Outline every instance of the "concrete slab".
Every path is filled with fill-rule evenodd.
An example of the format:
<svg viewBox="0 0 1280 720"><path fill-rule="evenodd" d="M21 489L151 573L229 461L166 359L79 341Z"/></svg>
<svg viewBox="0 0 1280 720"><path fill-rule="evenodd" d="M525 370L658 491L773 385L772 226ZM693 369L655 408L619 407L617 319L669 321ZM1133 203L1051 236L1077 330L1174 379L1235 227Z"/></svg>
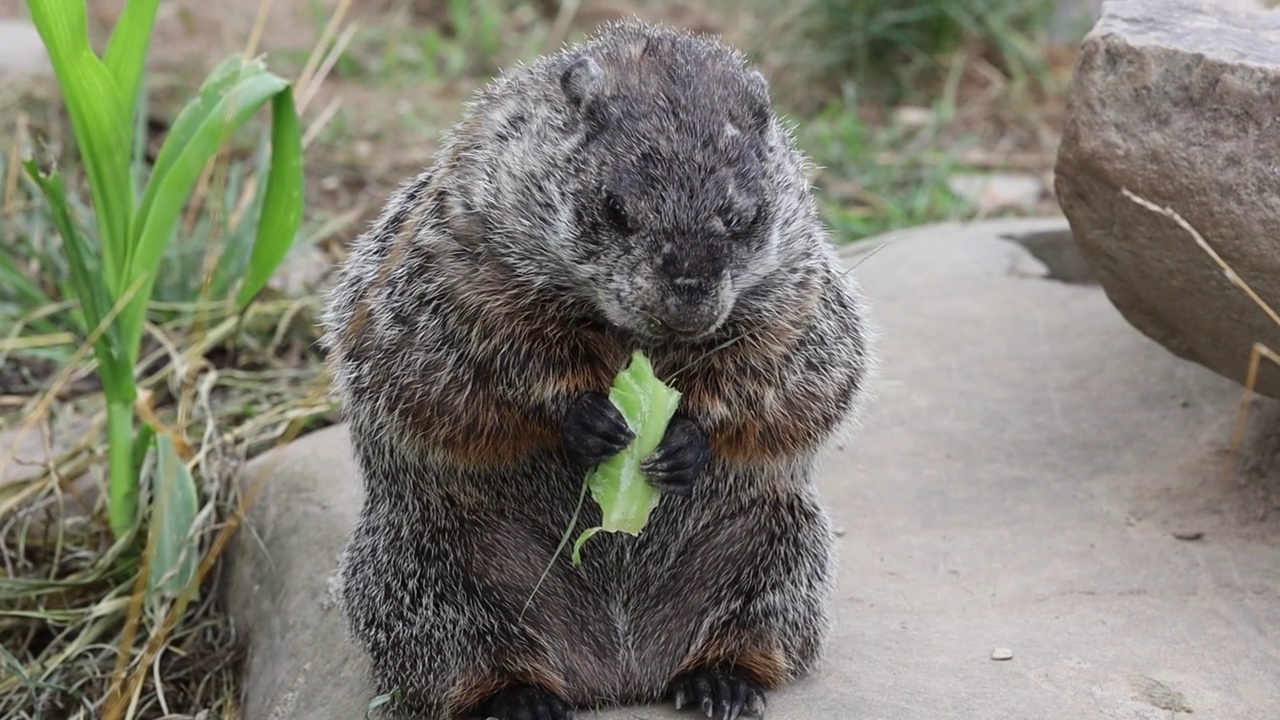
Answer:
<svg viewBox="0 0 1280 720"><path fill-rule="evenodd" d="M1198 366L1177 359L1127 325L1096 286L1053 280L1080 277L1079 268L1054 269L1070 252L1045 240L1068 235L1065 220L1049 219L929 227L898 234L858 267L880 328L885 367L868 422L853 442L830 456L820 483L843 536L834 614L837 622L827 662L815 676L770 696L770 720L841 718L900 720L1083 718L1164 720L1194 711L1194 717L1272 720L1280 715L1280 445L1269 440L1280 425L1273 403L1254 415L1255 445L1271 454L1253 461L1242 481L1216 484L1240 395L1237 386ZM255 463L247 480L265 471L266 491L251 514L257 537L241 532L229 579L231 609L250 641L245 720L363 718L369 696L361 654L344 638L338 612L327 595L328 578L359 505L359 487L342 427L313 434ZM628 708L579 718L678 718L692 716L659 708ZM1004 235L1025 236L1052 268Z"/></svg>

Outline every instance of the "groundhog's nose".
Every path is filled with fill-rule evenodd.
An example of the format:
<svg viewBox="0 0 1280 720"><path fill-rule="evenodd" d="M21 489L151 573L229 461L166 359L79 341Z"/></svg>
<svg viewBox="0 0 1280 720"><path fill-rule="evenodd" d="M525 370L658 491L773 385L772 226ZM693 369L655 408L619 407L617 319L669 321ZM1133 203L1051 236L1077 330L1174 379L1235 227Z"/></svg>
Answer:
<svg viewBox="0 0 1280 720"><path fill-rule="evenodd" d="M686 337L700 336L715 330L725 317L721 284L710 278L685 276L673 278L666 284L662 299L662 310L657 320L669 332Z"/></svg>

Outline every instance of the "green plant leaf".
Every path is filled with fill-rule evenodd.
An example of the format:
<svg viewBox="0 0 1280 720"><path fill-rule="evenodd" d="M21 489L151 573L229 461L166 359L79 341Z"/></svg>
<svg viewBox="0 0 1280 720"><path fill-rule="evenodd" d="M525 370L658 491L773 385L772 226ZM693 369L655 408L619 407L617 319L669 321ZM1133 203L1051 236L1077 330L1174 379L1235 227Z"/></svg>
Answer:
<svg viewBox="0 0 1280 720"><path fill-rule="evenodd" d="M161 597L176 597L195 576L199 561L198 550L192 532L198 509L195 483L187 467L175 450L172 439L162 433L155 436L156 461L153 488L153 501L148 540L150 563L148 582L148 597L153 601Z"/></svg>
<svg viewBox="0 0 1280 720"><path fill-rule="evenodd" d="M87 330L92 332L112 309L112 302L102 274L100 258L85 240L71 215L69 202L61 175L55 171L47 175L42 174L34 160L24 163L28 174L40 188L50 206L55 226L63 239L64 250L69 263L81 306L86 318ZM110 399L126 403L132 402L135 389L132 380L133 362L127 361L121 349L119 325L114 322L107 326L92 347L100 367L104 392Z"/></svg>
<svg viewBox="0 0 1280 720"><path fill-rule="evenodd" d="M243 56L237 54L227 58L217 65L200 86L195 96L188 101L171 124L164 143L152 167L150 176L152 180L139 205L137 215L144 218L150 215L156 199L155 179L165 177L181 155L182 147L190 142L199 129L226 94L244 75L247 62ZM136 261L137 248L131 248L127 267L132 267ZM139 228L134 228L134 239Z"/></svg>
<svg viewBox="0 0 1280 720"><path fill-rule="evenodd" d="M597 526L586 529L575 542L572 550L571 561L574 566L580 566L582 562L581 557L581 551L586 542L596 535L596 534L605 529L601 526Z"/></svg>
<svg viewBox="0 0 1280 720"><path fill-rule="evenodd" d="M132 151L130 163L130 191L133 197L138 197L150 166L148 142L150 130L149 113L150 95L145 82L140 84L134 109ZM131 224L130 233L134 229ZM136 218L136 212L131 221Z"/></svg>
<svg viewBox="0 0 1280 720"><path fill-rule="evenodd" d="M139 92L144 74L149 45L158 7L158 0L128 0L110 37L103 59L108 70L116 81L122 104L132 114L137 107Z"/></svg>
<svg viewBox="0 0 1280 720"><path fill-rule="evenodd" d="M236 300L237 307L243 309L268 282L293 245L302 217L305 179L302 155L301 129L296 111L291 88L287 87L275 96L272 107L271 162L258 230L248 268Z"/></svg>
<svg viewBox="0 0 1280 720"><path fill-rule="evenodd" d="M69 114L77 147L84 164L99 230L105 284L113 297L119 296L126 283L122 274L126 255L133 201L129 172L133 107L127 104L113 75L93 51L88 38L86 4L80 2L28 0L31 17L45 45Z"/></svg>
<svg viewBox="0 0 1280 720"><path fill-rule="evenodd" d="M635 350L627 368L616 376L608 396L635 433L633 442L620 452L599 465L588 476L587 483L593 498L600 507L602 518L600 526L587 529L576 541L573 551L573 564L580 564L580 551L585 542L600 531L617 532L638 536L661 499L661 492L650 484L639 467L645 459L654 452L664 436L667 427L678 407L682 395L656 377L651 363L642 351Z"/></svg>
<svg viewBox="0 0 1280 720"><path fill-rule="evenodd" d="M376 696L369 701L366 712L366 720L373 720L373 711L385 705L400 702L400 692L398 688L389 693L386 693Z"/></svg>
<svg viewBox="0 0 1280 720"><path fill-rule="evenodd" d="M681 399L681 394L663 383L655 375L651 364L642 351L634 351L629 367L617 375L609 393L609 398L620 411L636 435L632 443L617 454L599 465L591 475L589 482L592 496L601 507L603 515L603 530L638 534L660 499L660 492L647 482L639 468L643 460L655 451L664 436L665 430Z"/></svg>
<svg viewBox="0 0 1280 720"><path fill-rule="evenodd" d="M145 422L141 422L138 427L137 433L132 444L131 457L131 461L133 469L138 469L142 468L148 451L152 448L156 434L152 424Z"/></svg>
<svg viewBox="0 0 1280 720"><path fill-rule="evenodd" d="M145 277L140 296L150 297L166 243L170 238L200 173L229 137L269 99L288 89L288 81L266 71L259 62L245 62L235 82L221 93L221 83L208 83L193 103L206 112L180 117L184 122L175 124L163 146L144 194L129 270L130 278ZM142 332L145 304L136 302L124 314L125 341L134 353Z"/></svg>
<svg viewBox="0 0 1280 720"><path fill-rule="evenodd" d="M141 167L137 153L143 144L143 77L159 0L128 0L101 58L89 44L87 10L83 3L58 0L28 0L29 11L48 53L69 114L77 150L86 173L98 230L96 245L83 236L73 220L66 189L57 173L44 178L31 161L26 168L52 206L55 224L61 234L76 299L86 327L95 329L117 309L120 313L93 345L108 401L108 432L112 529L118 537L130 533L136 521L137 463L150 445L149 428L134 432L135 369L146 315L162 259L198 179L229 137L268 101L272 100L271 160L253 249L236 255L247 266L238 296L241 307L255 296L291 247L301 221L303 197L301 131L289 82L267 71L263 62L234 54L214 69L172 125L135 210ZM149 579L153 593L181 587L195 567L196 558L174 553L175 538L189 530L195 514L195 485L166 438L157 438L157 503L150 543L159 564ZM133 294L121 309L116 307L128 291Z"/></svg>

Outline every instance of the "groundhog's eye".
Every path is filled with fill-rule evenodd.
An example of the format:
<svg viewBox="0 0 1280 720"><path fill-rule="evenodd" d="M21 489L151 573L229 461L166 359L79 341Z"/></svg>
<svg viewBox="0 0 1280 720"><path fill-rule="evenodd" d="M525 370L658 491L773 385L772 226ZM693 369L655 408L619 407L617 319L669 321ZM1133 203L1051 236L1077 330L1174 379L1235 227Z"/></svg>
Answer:
<svg viewBox="0 0 1280 720"><path fill-rule="evenodd" d="M625 233L631 231L630 220L621 199L612 193L608 193L605 198L603 207L606 220L617 230Z"/></svg>
<svg viewBox="0 0 1280 720"><path fill-rule="evenodd" d="M763 204L755 203L745 208L740 208L728 211L720 216L720 220L730 233L739 234L747 232L755 228L763 218Z"/></svg>

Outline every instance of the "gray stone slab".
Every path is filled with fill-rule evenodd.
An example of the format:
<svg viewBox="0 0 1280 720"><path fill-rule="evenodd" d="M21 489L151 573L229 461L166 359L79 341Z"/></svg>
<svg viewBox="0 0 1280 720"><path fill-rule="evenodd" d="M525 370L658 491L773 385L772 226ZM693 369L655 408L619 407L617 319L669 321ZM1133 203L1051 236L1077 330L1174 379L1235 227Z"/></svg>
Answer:
<svg viewBox="0 0 1280 720"><path fill-rule="evenodd" d="M1260 513L1280 495L1275 464L1255 463L1246 483L1216 484L1240 395L1238 387L1204 368L1175 358L1124 322L1099 288L1045 278L1054 272L1005 235L1068 236L1064 220L1050 219L930 227L897 234L869 258L852 253L880 326L885 365L871 412L857 438L828 457L820 485L843 532L832 646L820 673L771 696L770 720L833 718L900 720L1104 718L1165 720L1189 709L1199 718L1274 720L1280 713L1280 511ZM232 611L250 640L245 720L362 718L369 695L362 656L346 638L326 584L361 499L346 437L340 426L313 434L255 463L245 481L265 472L266 490L249 518L258 536L240 532L228 585ZM627 708L598 715L605 719L695 717L663 709ZM1011 652L1011 660L992 660L997 648Z"/></svg>

